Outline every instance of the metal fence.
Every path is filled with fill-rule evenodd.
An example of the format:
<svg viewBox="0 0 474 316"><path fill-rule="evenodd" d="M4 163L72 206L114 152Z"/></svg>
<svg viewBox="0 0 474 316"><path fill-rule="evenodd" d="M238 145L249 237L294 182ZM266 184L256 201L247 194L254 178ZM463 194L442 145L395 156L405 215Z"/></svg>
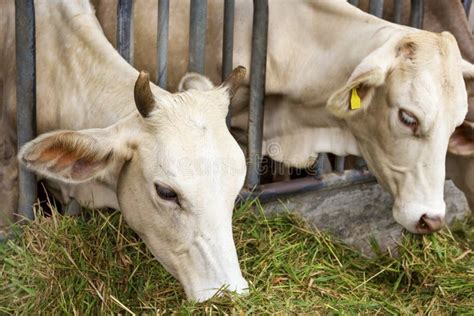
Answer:
<svg viewBox="0 0 474 316"><path fill-rule="evenodd" d="M248 141L248 170L245 186L241 193L241 198L259 197L264 201L296 193L338 188L350 185L375 181L374 177L365 170L344 170L344 157L336 157L334 161L334 173L323 174L319 172L314 176L299 179L260 185L260 169L262 145L267 42L269 5L269 0L252 0L254 4L251 60ZM34 0L15 0L17 72L17 114L18 148L35 136L36 124L35 24ZM189 61L188 71L204 73L207 9L207 0L191 0L190 12ZM117 10L117 50L129 62L133 60L132 21L133 0L119 0ZM158 54L157 84L166 90L168 50L169 0L160 0L158 8ZM224 0L224 10L222 72L223 79L231 72L233 61L233 48L234 14L235 0ZM19 215L33 220L32 206L36 198L36 180L33 174L21 168L19 174ZM423 0L411 0L410 26L421 28L423 21ZM382 18L384 0L369 0L369 13ZM394 0L394 22L400 23L403 0ZM468 15L471 0L464 0L463 4ZM318 161L320 170L325 158L322 153ZM359 0L348 0L351 4L358 5ZM230 126L230 112L226 120Z"/></svg>

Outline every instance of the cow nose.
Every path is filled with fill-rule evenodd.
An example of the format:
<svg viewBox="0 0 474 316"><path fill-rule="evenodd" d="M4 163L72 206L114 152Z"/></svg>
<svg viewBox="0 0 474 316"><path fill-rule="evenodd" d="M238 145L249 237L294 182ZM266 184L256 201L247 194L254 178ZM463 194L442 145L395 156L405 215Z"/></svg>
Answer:
<svg viewBox="0 0 474 316"><path fill-rule="evenodd" d="M418 233L422 234L426 234L435 232L440 230L444 225L444 219L440 217L430 217L425 214L420 218L420 219L416 227Z"/></svg>

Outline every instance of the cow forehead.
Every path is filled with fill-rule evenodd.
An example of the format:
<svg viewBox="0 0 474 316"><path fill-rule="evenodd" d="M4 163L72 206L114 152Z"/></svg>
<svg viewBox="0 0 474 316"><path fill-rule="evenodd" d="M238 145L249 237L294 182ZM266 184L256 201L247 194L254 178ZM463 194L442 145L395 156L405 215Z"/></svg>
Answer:
<svg viewBox="0 0 474 316"><path fill-rule="evenodd" d="M454 122L458 124L464 116L467 105L467 95L461 69L461 57L456 43L448 36L433 34L428 35L409 39L416 41L413 57L399 63L392 72L389 79L390 85L390 99L392 104L409 109L417 109L420 116L428 122L436 123L436 118L441 118L450 124ZM441 111L444 115L438 115Z"/></svg>
<svg viewBox="0 0 474 316"><path fill-rule="evenodd" d="M225 89L216 89L212 91L191 91L174 95L167 98L158 99L159 106L149 119L149 131L141 141L145 143L141 150L142 160L147 162L143 167L144 171L155 177L167 180L171 184L179 182L179 188L187 183L193 186L196 182L205 183L222 183L223 179L236 176L241 177L242 172L245 173L245 165L242 169L243 154L225 124L225 117L227 113L229 100L228 93Z"/></svg>

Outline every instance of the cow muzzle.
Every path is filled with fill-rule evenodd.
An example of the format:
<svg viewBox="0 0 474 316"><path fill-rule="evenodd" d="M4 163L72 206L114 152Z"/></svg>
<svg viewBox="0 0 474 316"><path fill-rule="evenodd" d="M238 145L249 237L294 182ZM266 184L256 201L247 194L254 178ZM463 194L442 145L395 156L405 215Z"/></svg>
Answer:
<svg viewBox="0 0 474 316"><path fill-rule="evenodd" d="M433 233L438 231L445 226L445 223L444 218L438 217L439 216L434 217L430 217L425 214L420 218L420 219L416 227L417 232L420 234L426 234Z"/></svg>
<svg viewBox="0 0 474 316"><path fill-rule="evenodd" d="M396 200L393 209L393 215L396 221L409 231L416 234L427 234L436 232L443 228L445 224L445 214L446 206L443 200L437 203L429 204L412 202L412 203L401 202Z"/></svg>
<svg viewBox="0 0 474 316"><path fill-rule="evenodd" d="M225 291L229 291L240 295L244 295L248 294L248 282L241 276L233 280L226 280L219 282L214 283L213 285L209 284L208 285L191 288L185 286L185 290L187 299L198 302L202 302L210 299L215 296L219 296Z"/></svg>

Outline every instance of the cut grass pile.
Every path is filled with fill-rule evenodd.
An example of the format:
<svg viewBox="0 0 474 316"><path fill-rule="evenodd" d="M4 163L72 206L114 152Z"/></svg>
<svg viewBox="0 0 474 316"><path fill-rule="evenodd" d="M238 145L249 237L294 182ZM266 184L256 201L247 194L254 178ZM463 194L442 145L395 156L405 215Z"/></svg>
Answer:
<svg viewBox="0 0 474 316"><path fill-rule="evenodd" d="M153 258L142 242L124 222L119 212L84 211L80 217L65 217L56 213L49 217L39 215L35 222L25 227L19 238L0 245L0 314L69 314L86 315L90 314L165 313L176 311L183 313L275 313L300 312L325 314L330 313L410 314L415 313L447 314L474 313L474 272L473 239L474 224L472 219L458 224L458 228L427 236L405 235L400 245L397 259L385 253L370 260L332 237L312 230L301 219L289 214L266 217L259 203L255 202L236 209L234 217L234 232L242 270L251 287L249 296L241 297L226 293L205 303L186 302L182 288Z"/></svg>

